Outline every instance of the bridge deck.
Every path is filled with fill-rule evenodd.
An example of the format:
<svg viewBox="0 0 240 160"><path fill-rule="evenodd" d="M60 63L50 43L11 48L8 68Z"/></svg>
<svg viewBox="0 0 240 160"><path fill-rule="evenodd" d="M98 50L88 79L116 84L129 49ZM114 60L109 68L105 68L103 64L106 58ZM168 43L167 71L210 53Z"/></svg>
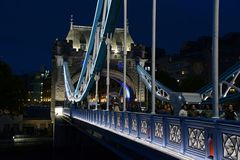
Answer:
<svg viewBox="0 0 240 160"><path fill-rule="evenodd" d="M150 148L158 151L168 155L170 154L172 156L177 159L192 160L193 160L193 158L189 156L187 156L173 150L171 150L167 148L162 147L156 144L150 142L143 139L137 138L139 137L134 137L128 134L126 134L122 132L117 131L111 128L106 127L99 125L96 123L85 120L77 116L72 117L74 118L84 122L99 128L103 129L107 131L109 131L113 133L128 139L128 140L133 141L145 146L150 147Z"/></svg>
<svg viewBox="0 0 240 160"><path fill-rule="evenodd" d="M64 114L70 117L110 132L142 145L149 147L162 153L170 155L178 159L237 159L240 155L239 148L235 146L240 146L240 127L239 122L211 119L179 117L160 115L156 115L127 112L114 112L99 110L92 110L74 109L64 108Z"/></svg>

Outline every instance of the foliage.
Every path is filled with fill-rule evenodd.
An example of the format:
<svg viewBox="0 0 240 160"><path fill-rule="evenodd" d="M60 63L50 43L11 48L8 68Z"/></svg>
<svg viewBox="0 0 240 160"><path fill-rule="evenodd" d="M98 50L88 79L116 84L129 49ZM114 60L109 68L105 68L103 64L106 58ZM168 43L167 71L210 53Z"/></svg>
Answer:
<svg viewBox="0 0 240 160"><path fill-rule="evenodd" d="M17 114L21 113L24 102L26 99L26 91L25 91L23 83L20 78L13 74L10 68L7 64L2 61L0 61L0 110L9 112L12 114Z"/></svg>

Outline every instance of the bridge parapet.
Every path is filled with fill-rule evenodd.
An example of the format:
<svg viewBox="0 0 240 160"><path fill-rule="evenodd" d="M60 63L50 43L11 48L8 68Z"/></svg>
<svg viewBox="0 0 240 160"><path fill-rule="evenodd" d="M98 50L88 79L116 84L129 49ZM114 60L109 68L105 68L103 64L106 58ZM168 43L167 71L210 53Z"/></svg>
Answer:
<svg viewBox="0 0 240 160"><path fill-rule="evenodd" d="M211 119L199 118L181 117L162 115L156 115L140 113L126 112L116 112L100 110L92 110L74 109L64 108L64 114L73 118L81 120L113 131L125 135L142 140L147 144L154 144L160 148L166 148L172 150L173 152L188 156L197 159L238 159L240 156L240 122Z"/></svg>

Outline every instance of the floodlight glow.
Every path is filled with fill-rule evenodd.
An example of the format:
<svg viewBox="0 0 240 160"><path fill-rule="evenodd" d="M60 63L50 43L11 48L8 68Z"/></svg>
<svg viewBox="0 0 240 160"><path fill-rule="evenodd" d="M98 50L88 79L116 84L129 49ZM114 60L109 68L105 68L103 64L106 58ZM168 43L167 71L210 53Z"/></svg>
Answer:
<svg viewBox="0 0 240 160"><path fill-rule="evenodd" d="M55 110L55 115L58 116L62 116L63 114L63 107L56 107Z"/></svg>
<svg viewBox="0 0 240 160"><path fill-rule="evenodd" d="M127 84L126 86L126 97L128 100L131 96L130 94L130 90ZM123 83L121 83L122 88L123 90Z"/></svg>
<svg viewBox="0 0 240 160"><path fill-rule="evenodd" d="M126 96L129 100L130 96L130 91L128 86L126 86Z"/></svg>

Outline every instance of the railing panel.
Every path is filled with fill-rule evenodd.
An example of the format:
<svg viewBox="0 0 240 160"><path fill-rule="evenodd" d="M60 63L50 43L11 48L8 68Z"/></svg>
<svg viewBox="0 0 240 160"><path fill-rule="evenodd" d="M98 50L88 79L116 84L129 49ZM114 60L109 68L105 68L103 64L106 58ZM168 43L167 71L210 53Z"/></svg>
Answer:
<svg viewBox="0 0 240 160"><path fill-rule="evenodd" d="M151 141L151 115L147 114L139 114L139 137L142 139L144 139L148 141Z"/></svg>
<svg viewBox="0 0 240 160"><path fill-rule="evenodd" d="M115 112L111 112L110 116L111 114L110 118L111 117L110 119L111 125L110 127L113 129L115 129L115 123L116 125L115 118Z"/></svg>
<svg viewBox="0 0 240 160"><path fill-rule="evenodd" d="M106 112L105 110L102 110L102 114L101 118L102 116L101 121L101 125L103 126L107 125L105 124L106 122L105 116Z"/></svg>
<svg viewBox="0 0 240 160"><path fill-rule="evenodd" d="M106 111L106 127L109 128L111 127L111 111Z"/></svg>
<svg viewBox="0 0 240 160"><path fill-rule="evenodd" d="M228 121L227 123L224 121L219 120L218 122L219 128L218 135L219 133L219 138L217 142L219 142L219 151L218 156L220 159L235 160L239 160L240 158L240 124L238 120L238 122L232 121Z"/></svg>
<svg viewBox="0 0 240 160"><path fill-rule="evenodd" d="M101 125L102 121L102 110L98 110L98 124Z"/></svg>
<svg viewBox="0 0 240 160"><path fill-rule="evenodd" d="M125 134L129 134L130 133L130 129L129 118L129 114L131 113L126 112L122 114L124 114L124 117L123 122L124 120L123 125L124 123L123 127L123 131Z"/></svg>
<svg viewBox="0 0 240 160"><path fill-rule="evenodd" d="M93 118L93 122L96 123L97 123L97 110L93 110L93 116L94 114Z"/></svg>
<svg viewBox="0 0 240 160"><path fill-rule="evenodd" d="M85 120L91 121L91 115L90 110L87 110L87 119Z"/></svg>
<svg viewBox="0 0 240 160"><path fill-rule="evenodd" d="M212 158L216 160L220 159L233 160L240 160L240 121L230 121L211 119L169 116L165 115L156 115L126 112L114 112L99 110L88 110L72 108L63 108L64 115L74 118L80 118L104 127L119 131L127 135L130 135L134 137L138 137L146 141L171 149L183 154L194 157L196 159L210 159Z"/></svg>
<svg viewBox="0 0 240 160"><path fill-rule="evenodd" d="M182 140L183 136L182 135L182 126L180 124L180 118L178 118L168 117L167 119L166 117L167 130L168 134L167 135L167 146L169 147L180 151L180 148L182 144Z"/></svg>
<svg viewBox="0 0 240 160"><path fill-rule="evenodd" d="M164 126L163 117L157 116L153 116L152 125L152 139L153 143L155 143L163 145L164 135Z"/></svg>
<svg viewBox="0 0 240 160"><path fill-rule="evenodd" d="M213 146L210 141L215 140L216 140L216 133L214 132L215 124L212 120L203 119L195 118L187 118L183 119L184 122L185 132L183 142L184 140L184 147L183 145L186 154L195 156L203 158L210 157L212 153L210 152L213 150Z"/></svg>
<svg viewBox="0 0 240 160"><path fill-rule="evenodd" d="M116 130L117 130L121 132L122 132L123 121L122 120L122 112L117 112L115 113L116 115Z"/></svg>
<svg viewBox="0 0 240 160"><path fill-rule="evenodd" d="M94 122L94 117L93 110L89 110L90 112L90 122Z"/></svg>
<svg viewBox="0 0 240 160"><path fill-rule="evenodd" d="M138 137L138 123L137 114L135 113L131 113L129 114L130 116L130 135L135 136L133 137Z"/></svg>

